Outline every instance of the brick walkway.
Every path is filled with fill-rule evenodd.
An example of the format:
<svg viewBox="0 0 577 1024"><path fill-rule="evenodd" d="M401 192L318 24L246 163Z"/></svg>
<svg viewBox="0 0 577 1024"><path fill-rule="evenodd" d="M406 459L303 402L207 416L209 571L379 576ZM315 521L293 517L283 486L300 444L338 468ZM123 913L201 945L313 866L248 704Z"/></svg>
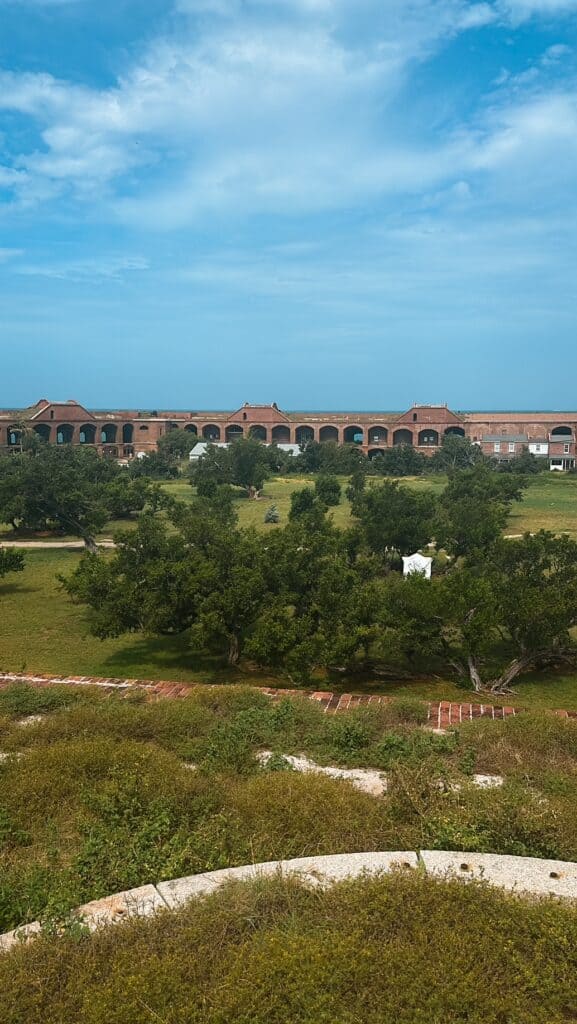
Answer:
<svg viewBox="0 0 577 1024"><path fill-rule="evenodd" d="M54 685L95 686L110 690L122 690L128 694L135 691L143 691L152 699L181 699L189 695L197 684L185 684L163 681L80 676L66 676L13 673L0 673L0 690L16 682L27 683L38 687ZM443 729L471 720L484 717L499 720L518 714L524 708L509 706L494 706L487 703L427 702L429 725L434 728ZM290 696L307 697L321 704L326 712L330 714L362 706L386 704L391 698L383 694L338 694L331 691L311 691L265 687L254 687L274 699ZM555 714L567 718L577 718L577 711L556 710Z"/></svg>

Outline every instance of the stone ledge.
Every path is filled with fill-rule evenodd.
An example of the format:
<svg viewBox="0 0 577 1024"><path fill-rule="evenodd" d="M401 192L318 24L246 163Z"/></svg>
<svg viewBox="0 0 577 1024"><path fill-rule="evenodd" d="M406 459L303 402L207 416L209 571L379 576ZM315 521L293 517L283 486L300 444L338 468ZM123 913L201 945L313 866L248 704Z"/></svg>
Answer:
<svg viewBox="0 0 577 1024"><path fill-rule="evenodd" d="M209 893L232 880L246 881L264 877L298 875L304 880L315 885L330 884L344 879L357 877L364 873L371 874L390 871L397 867L417 868L418 864L417 854L412 851L394 852L377 852L333 855L266 862L260 864L226 869L159 883L156 887L168 906L174 908L181 906L194 897Z"/></svg>
<svg viewBox="0 0 577 1024"><path fill-rule="evenodd" d="M483 881L501 888L541 896L555 896L567 899L577 899L577 863L525 857L467 852L421 851L420 860L428 874L439 877L458 877L468 881L473 880Z"/></svg>

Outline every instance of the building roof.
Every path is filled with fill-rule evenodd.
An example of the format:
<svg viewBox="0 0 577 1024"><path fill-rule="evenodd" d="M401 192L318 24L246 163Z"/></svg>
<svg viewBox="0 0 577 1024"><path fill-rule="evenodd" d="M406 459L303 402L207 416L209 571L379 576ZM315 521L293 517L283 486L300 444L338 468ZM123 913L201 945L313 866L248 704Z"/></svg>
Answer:
<svg viewBox="0 0 577 1024"><path fill-rule="evenodd" d="M482 440L484 442L500 442L502 441L511 443L515 442L520 443L528 443L528 436L524 434L502 434L498 435L483 435Z"/></svg>

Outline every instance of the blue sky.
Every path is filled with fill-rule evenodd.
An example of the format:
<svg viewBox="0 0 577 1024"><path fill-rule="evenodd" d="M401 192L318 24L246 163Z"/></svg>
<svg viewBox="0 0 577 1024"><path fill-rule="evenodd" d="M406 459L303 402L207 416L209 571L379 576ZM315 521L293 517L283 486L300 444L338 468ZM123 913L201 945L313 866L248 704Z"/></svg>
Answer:
<svg viewBox="0 0 577 1024"><path fill-rule="evenodd" d="M78 400L88 405L203 409L273 401L288 409L401 409L413 402L447 402L455 408L576 408L577 397L577 0L174 0L0 0L0 406L23 405L45 397Z"/></svg>

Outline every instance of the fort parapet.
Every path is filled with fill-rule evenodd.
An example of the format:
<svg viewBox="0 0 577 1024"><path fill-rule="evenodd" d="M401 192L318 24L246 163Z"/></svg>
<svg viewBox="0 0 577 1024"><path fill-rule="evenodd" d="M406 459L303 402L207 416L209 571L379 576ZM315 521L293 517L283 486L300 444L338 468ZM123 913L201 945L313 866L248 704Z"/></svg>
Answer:
<svg viewBox="0 0 577 1024"><path fill-rule="evenodd" d="M306 445L309 441L355 444L370 458L395 445L410 445L428 456L438 449L445 435L452 434L467 437L487 454L502 460L511 459L527 447L533 454L547 459L551 469L567 470L575 467L576 451L577 412L454 412L445 405L416 404L404 413L363 413L283 412L276 404L262 405L246 403L234 412L135 410L92 411L75 401L54 402L43 399L31 407L0 411L0 449L19 450L24 429L33 430L46 441L57 445L72 444L93 446L103 454L123 460L156 450L159 439L172 429L181 428L191 433L191 446L196 440L229 442L249 435L267 443Z"/></svg>

